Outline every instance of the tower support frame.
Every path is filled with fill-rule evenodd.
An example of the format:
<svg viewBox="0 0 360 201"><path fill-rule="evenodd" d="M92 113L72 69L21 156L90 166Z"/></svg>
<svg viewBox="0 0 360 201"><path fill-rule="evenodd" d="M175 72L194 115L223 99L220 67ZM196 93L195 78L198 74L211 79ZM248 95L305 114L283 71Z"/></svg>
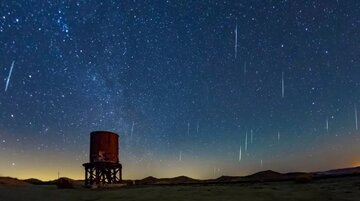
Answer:
<svg viewBox="0 0 360 201"><path fill-rule="evenodd" d="M83 165L85 169L85 184L86 186L90 186L94 184L98 185L103 184L116 184L121 183L122 179L122 166L120 163L104 162L93 162L91 163L87 163L83 164Z"/></svg>

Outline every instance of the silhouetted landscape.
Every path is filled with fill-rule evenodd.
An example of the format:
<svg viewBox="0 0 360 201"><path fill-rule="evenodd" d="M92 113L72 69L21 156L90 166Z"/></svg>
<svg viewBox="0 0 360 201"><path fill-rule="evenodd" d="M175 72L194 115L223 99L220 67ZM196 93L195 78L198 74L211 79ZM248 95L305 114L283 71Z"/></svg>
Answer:
<svg viewBox="0 0 360 201"><path fill-rule="evenodd" d="M85 188L83 180L73 180L69 178L59 178L58 180L46 181L42 181L34 178L21 180L16 178L4 177L0 177L0 200L14 201L30 200L34 201L51 200L81 200L85 201L96 200L145 200L215 200L221 199L232 200L244 199L249 200L338 200L357 200L360 195L360 167L338 169L320 172L304 173L300 172L288 173L280 173L269 170L260 172L246 176L222 176L216 179L202 180L193 179L185 176L181 176L172 178L156 178L150 176L140 180L123 180L123 185L104 185L95 189Z"/></svg>

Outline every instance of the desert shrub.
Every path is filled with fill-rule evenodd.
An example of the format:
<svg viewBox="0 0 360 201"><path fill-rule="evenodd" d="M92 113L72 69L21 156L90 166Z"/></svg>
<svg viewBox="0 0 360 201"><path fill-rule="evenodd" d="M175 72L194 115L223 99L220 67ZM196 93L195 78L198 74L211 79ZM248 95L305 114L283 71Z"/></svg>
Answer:
<svg viewBox="0 0 360 201"><path fill-rule="evenodd" d="M135 180L124 180L121 182L127 185L125 186L130 186L135 185Z"/></svg>
<svg viewBox="0 0 360 201"><path fill-rule="evenodd" d="M295 182L298 183L302 184L307 183L309 183L313 181L313 175L309 174L304 174L299 176L298 175L295 179Z"/></svg>
<svg viewBox="0 0 360 201"><path fill-rule="evenodd" d="M75 184L73 180L66 178L59 178L56 183L56 185L57 187L62 189L75 188Z"/></svg>

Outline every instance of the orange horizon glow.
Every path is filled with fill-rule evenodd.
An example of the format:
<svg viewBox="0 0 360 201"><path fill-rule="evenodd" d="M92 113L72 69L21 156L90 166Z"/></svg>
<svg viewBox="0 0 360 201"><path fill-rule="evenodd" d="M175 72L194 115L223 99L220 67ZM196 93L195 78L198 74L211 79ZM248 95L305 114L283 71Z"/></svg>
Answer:
<svg viewBox="0 0 360 201"><path fill-rule="evenodd" d="M0 175L0 177L8 177L20 179L22 180L27 179L38 179L44 181L49 181L59 179L56 171L46 169L41 171L37 170L26 170L29 172L23 172L19 174L14 172L14 174L4 175ZM201 177L197 176L196 172L187 171L183 172L179 172L175 173L176 172L167 171L163 177L157 174L142 174L141 176L136 174L129 174L123 173L123 180L136 180L145 178L151 176L158 178L171 178L181 176L185 176L196 179L210 179L217 178L224 175L218 175L215 177ZM68 171L61 175L61 171L59 177L65 177L76 180L84 180L84 171ZM348 166L332 168L328 169L320 170L313 170L316 171L326 171L336 169L349 168L360 167L360 162L355 162ZM226 174L226 176L245 176L253 174L257 172L268 170L266 169L253 172L249 171L244 174L231 174L233 175ZM279 171L273 170L281 173L289 173L287 172ZM313 172L311 171L305 171L308 172Z"/></svg>

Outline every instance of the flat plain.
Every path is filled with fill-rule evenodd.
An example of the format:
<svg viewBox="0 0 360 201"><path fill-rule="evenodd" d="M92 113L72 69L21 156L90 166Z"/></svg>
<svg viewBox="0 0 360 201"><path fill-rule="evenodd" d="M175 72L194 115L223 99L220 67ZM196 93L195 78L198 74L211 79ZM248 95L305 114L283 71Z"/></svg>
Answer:
<svg viewBox="0 0 360 201"><path fill-rule="evenodd" d="M273 201L277 200L296 201L314 200L317 201L328 201L332 200L341 201L345 201L360 200L360 175L353 177L348 177L325 179L313 181L309 183L303 184L296 183L292 181L274 182L241 183L235 184L190 185L169 185L165 186L155 185L137 186L125 187L114 189L96 189L94 190L82 188L72 189L57 189L55 185L40 185L14 186L0 185L0 201L109 201L124 200L128 201L145 200L151 201L164 200L173 200L177 201L184 200L205 200L203 201L220 200L229 201L234 200L257 201Z"/></svg>

